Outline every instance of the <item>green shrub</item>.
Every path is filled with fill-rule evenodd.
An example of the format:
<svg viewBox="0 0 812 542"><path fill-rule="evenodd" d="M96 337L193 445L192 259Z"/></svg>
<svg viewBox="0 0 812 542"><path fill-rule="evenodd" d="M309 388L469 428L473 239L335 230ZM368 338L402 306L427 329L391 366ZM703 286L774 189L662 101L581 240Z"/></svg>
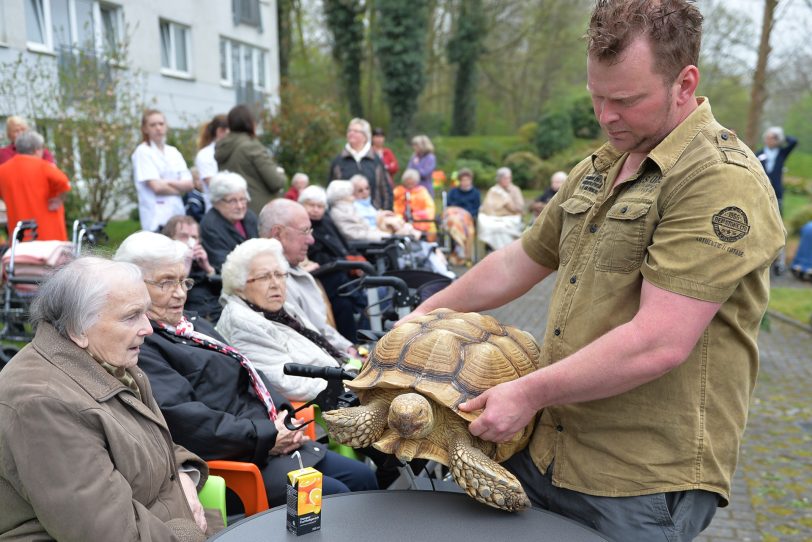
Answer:
<svg viewBox="0 0 812 542"><path fill-rule="evenodd" d="M535 138L535 144L540 158L547 159L557 152L567 148L572 144L574 138L572 124L569 112L560 110L556 110L543 114L539 120L538 127Z"/></svg>
<svg viewBox="0 0 812 542"><path fill-rule="evenodd" d="M527 122L518 129L517 134L522 141L528 144L533 144L538 127L538 122Z"/></svg>
<svg viewBox="0 0 812 542"><path fill-rule="evenodd" d="M527 152L517 152L506 157L504 164L512 170L513 182L522 189L536 188L543 182L542 171L543 161L533 153Z"/></svg>
<svg viewBox="0 0 812 542"><path fill-rule="evenodd" d="M787 232L790 236L799 234L801 229L804 225L812 220L812 205L807 205L799 209L792 214L786 221L788 232Z"/></svg>
<svg viewBox="0 0 812 542"><path fill-rule="evenodd" d="M491 157L490 153L483 149L473 148L468 148L459 152L456 156L457 160L473 160L478 161L487 166L497 166L497 164Z"/></svg>

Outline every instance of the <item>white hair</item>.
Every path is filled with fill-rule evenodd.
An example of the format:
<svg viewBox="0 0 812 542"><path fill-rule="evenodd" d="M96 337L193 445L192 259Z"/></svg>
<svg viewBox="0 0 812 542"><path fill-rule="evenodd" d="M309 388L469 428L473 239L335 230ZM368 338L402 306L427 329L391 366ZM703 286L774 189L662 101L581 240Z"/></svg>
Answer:
<svg viewBox="0 0 812 542"><path fill-rule="evenodd" d="M418 170L411 168L407 168L403 173L401 177L401 183L405 180L410 178L413 180L420 181L421 176Z"/></svg>
<svg viewBox="0 0 812 542"><path fill-rule="evenodd" d="M309 182L309 177L306 173L300 172L296 172L291 179L291 185L294 186L296 185L298 181L303 181L306 187Z"/></svg>
<svg viewBox="0 0 812 542"><path fill-rule="evenodd" d="M44 140L43 136L36 132L31 130L28 130L18 135L15 141L15 148L19 154L28 155L33 155L36 151L44 148Z"/></svg>
<svg viewBox="0 0 812 542"><path fill-rule="evenodd" d="M766 129L763 135L765 138L769 135L773 135L776 136L779 145L784 145L786 141L785 135L783 129L778 126L773 126Z"/></svg>
<svg viewBox="0 0 812 542"><path fill-rule="evenodd" d="M349 179L353 186L354 187L360 183L365 183L369 188L370 184L369 181L364 175L360 174L355 174Z"/></svg>
<svg viewBox="0 0 812 542"><path fill-rule="evenodd" d="M112 261L94 256L85 256L72 261L58 270L39 286L37 295L31 306L30 313L30 321L35 328L40 322L46 322L52 325L60 335L68 339L82 336L97 322L111 292L127 280L142 281L142 272L138 267L130 263Z"/></svg>
<svg viewBox="0 0 812 542"><path fill-rule="evenodd" d="M277 198L265 204L262 209L259 216L259 233L260 237L266 238L270 237L272 229L278 225L287 226L293 219L298 209L301 213L306 214L304 207L299 203L286 198Z"/></svg>
<svg viewBox="0 0 812 542"><path fill-rule="evenodd" d="M247 189L247 183L245 179L237 173L226 171L221 171L214 175L211 180L209 186L210 199L212 203L217 203L232 194L242 192L250 202L250 196Z"/></svg>
<svg viewBox="0 0 812 542"><path fill-rule="evenodd" d="M326 192L327 202L331 206L340 201L350 199L354 199L353 195L354 189L352 183L346 180L334 180L329 183Z"/></svg>
<svg viewBox="0 0 812 542"><path fill-rule="evenodd" d="M512 176L512 172L510 168L506 167L500 167L496 172L495 176L497 181L507 176Z"/></svg>
<svg viewBox="0 0 812 542"><path fill-rule="evenodd" d="M324 188L316 185L311 185L303 189L298 198L298 202L303 204L307 202L311 202L320 203L326 206L327 202L327 197Z"/></svg>
<svg viewBox="0 0 812 542"><path fill-rule="evenodd" d="M248 276L248 269L255 258L262 254L271 254L284 272L288 271L289 265L285 257L281 243L277 239L254 238L245 241L237 246L227 257L222 267L222 282L224 294L232 295L244 290Z"/></svg>
<svg viewBox="0 0 812 542"><path fill-rule="evenodd" d="M365 137L367 142L371 142L371 126L369 122L362 118L353 118L348 124L348 128L353 125L359 126Z"/></svg>
<svg viewBox="0 0 812 542"><path fill-rule="evenodd" d="M128 236L119 247L112 259L118 262L125 262L133 264L144 270L152 270L185 262L191 249L184 243L170 238L164 235L146 231L139 231Z"/></svg>

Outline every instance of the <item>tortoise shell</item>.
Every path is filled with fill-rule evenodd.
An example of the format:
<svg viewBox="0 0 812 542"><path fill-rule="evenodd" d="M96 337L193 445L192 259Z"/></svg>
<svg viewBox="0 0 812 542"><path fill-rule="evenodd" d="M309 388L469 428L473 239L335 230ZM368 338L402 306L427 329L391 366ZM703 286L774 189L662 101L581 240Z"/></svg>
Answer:
<svg viewBox="0 0 812 542"><path fill-rule="evenodd" d="M479 412L466 413L458 410L458 405L501 383L519 378L536 370L540 362L540 349L530 334L514 327L501 324L494 317L472 313L460 313L444 309L438 309L426 315L409 321L392 330L380 339L356 378L346 384L357 392L362 402L366 402L375 389L394 389L413 390L452 410L466 421L474 421ZM533 428L531 424L510 443L525 442Z"/></svg>

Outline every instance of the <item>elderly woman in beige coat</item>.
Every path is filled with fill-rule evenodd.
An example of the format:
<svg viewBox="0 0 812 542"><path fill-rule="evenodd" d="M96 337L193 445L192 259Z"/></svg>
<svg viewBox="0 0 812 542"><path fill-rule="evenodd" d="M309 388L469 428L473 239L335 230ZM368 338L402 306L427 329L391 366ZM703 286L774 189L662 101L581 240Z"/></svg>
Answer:
<svg viewBox="0 0 812 542"><path fill-rule="evenodd" d="M153 398L149 381L136 365L141 344L152 331L146 315L150 300L139 268L88 256L72 262L43 284L31 308L31 320L36 329L35 338L12 359L0 376L0 539L80 541L101 540L203 540L206 523L196 491L209 476L205 462L184 448L174 445L164 419Z"/></svg>
<svg viewBox="0 0 812 542"><path fill-rule="evenodd" d="M284 375L283 366L289 362L328 367L344 366L350 361L347 352L338 352L295 305L286 302L286 283L289 267L280 242L275 239L251 239L239 245L228 256L222 270L224 309L216 328L229 342L252 360L256 368L266 375L272 387L288 400L307 401L315 399L329 385L324 379Z"/></svg>
<svg viewBox="0 0 812 542"><path fill-rule="evenodd" d="M524 201L520 189L512 183L512 171L505 166L496 171L496 184L489 189L479 211L477 221L477 233L480 240L493 250L497 250L518 239L522 232L522 216L524 209Z"/></svg>

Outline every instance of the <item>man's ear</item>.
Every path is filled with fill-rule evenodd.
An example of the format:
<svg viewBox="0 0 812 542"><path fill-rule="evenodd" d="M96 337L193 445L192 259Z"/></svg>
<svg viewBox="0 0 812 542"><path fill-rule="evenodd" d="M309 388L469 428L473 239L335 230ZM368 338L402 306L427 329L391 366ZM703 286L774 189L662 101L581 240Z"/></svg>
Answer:
<svg viewBox="0 0 812 542"><path fill-rule="evenodd" d="M682 105L692 99L693 99L700 80L700 74L698 68L692 64L682 69L675 82L677 89L677 101L678 105Z"/></svg>
<svg viewBox="0 0 812 542"><path fill-rule="evenodd" d="M270 236L269 238L280 240L281 232L283 228L283 226L278 224L273 226L272 227L270 231Z"/></svg>

